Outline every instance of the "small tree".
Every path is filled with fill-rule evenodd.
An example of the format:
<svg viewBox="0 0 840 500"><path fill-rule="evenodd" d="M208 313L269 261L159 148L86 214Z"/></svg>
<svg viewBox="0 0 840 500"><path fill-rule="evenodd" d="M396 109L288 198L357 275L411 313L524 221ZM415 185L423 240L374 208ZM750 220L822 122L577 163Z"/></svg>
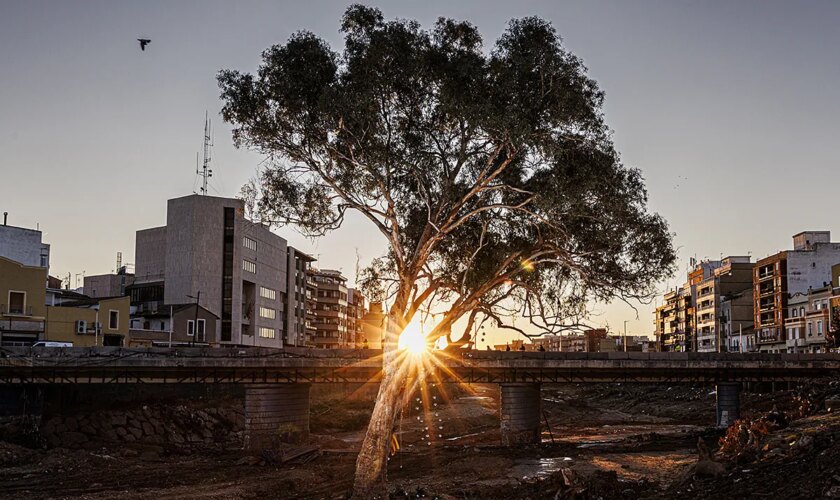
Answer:
<svg viewBox="0 0 840 500"><path fill-rule="evenodd" d="M514 19L488 55L475 26L442 18L428 32L411 20L384 21L380 10L352 5L341 20L345 41L343 54L334 53L324 41L305 31L293 35L286 44L267 49L256 75L227 70L219 73L224 119L234 125L234 144L255 149L270 160L262 175L259 208L263 219L278 224L295 224L308 235L321 235L340 226L348 209L361 213L387 240L389 250L364 272L369 291L376 288L389 300L383 355L383 375L375 408L357 462L354 496L386 498L386 461L398 406L409 389L408 372L396 344L403 329L420 310L439 303L445 311L428 336L430 342L447 337L458 319L467 318L465 332L486 321L527 334L535 330L512 324L511 316L525 317L545 333L571 327L584 315L587 302L651 298L654 283L671 273L675 257L666 223L659 215L647 213L645 188L639 171L622 165L601 112L603 95L579 59L565 50L551 24L538 18Z"/></svg>

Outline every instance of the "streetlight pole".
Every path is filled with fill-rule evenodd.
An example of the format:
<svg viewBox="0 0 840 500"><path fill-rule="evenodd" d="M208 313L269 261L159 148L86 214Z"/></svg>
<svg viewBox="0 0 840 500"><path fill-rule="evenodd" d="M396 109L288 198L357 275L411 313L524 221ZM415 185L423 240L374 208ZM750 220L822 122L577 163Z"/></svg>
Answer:
<svg viewBox="0 0 840 500"><path fill-rule="evenodd" d="M623 344L624 352L627 352L627 326L628 320L624 320L624 333Z"/></svg>

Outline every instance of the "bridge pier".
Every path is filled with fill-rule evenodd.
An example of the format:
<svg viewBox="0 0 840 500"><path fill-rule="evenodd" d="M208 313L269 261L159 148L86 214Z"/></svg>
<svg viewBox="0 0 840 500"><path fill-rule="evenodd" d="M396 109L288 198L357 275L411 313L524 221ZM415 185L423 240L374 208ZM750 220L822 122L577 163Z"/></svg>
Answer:
<svg viewBox="0 0 840 500"><path fill-rule="evenodd" d="M726 428L740 418L740 401L741 383L718 383L716 387L716 404L717 426L720 428Z"/></svg>
<svg viewBox="0 0 840 500"><path fill-rule="evenodd" d="M502 383L500 387L500 409L502 445L507 446L514 446L524 444L538 444L541 440L540 424L541 406L540 383Z"/></svg>
<svg viewBox="0 0 840 500"><path fill-rule="evenodd" d="M309 435L310 384L279 384L250 384L245 386L245 449L249 451L261 452L262 450L274 447L280 442L298 442L307 440Z"/></svg>

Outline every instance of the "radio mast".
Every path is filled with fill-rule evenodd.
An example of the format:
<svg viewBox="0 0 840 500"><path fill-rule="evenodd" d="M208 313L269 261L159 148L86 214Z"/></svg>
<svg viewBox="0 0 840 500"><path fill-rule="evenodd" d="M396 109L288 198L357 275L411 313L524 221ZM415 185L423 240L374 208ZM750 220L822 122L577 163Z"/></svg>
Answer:
<svg viewBox="0 0 840 500"><path fill-rule="evenodd" d="M199 163L198 154L197 155L197 167L196 174L202 177L202 184L199 195L207 195L207 190L208 180L212 175L212 169L210 169L211 156L210 155L210 148L212 147L211 138L211 125L206 111L205 114L205 122L203 148L203 161Z"/></svg>

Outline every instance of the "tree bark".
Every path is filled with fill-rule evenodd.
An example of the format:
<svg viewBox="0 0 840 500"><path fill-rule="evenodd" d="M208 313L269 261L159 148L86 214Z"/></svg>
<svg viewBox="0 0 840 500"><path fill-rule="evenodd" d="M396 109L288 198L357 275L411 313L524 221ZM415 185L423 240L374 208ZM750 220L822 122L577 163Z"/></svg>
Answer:
<svg viewBox="0 0 840 500"><path fill-rule="evenodd" d="M383 346L383 377L381 381L376 402L371 417L357 460L352 499L388 499L387 474L387 460L390 449L391 438L400 401L407 384L408 372L405 366L400 366L401 362L397 348L397 341L402 330L400 326L401 320L396 320L402 316L392 311L389 315L386 328L386 341Z"/></svg>

